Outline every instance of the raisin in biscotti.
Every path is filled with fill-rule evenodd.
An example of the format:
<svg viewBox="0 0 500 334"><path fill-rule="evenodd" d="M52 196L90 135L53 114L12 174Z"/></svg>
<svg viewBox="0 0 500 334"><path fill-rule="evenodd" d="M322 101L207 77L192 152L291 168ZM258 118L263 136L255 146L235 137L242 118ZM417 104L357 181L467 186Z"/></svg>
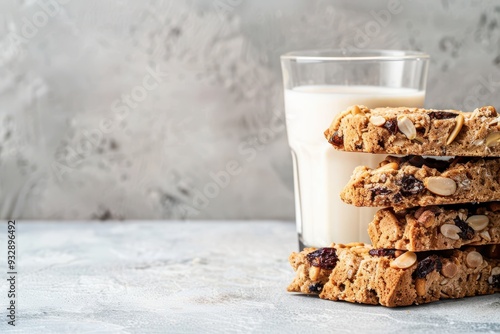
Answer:
<svg viewBox="0 0 500 334"><path fill-rule="evenodd" d="M301 292L307 294L319 294L322 290L324 285L328 282L329 276L339 260L344 258L343 252L368 252L372 247L363 243L354 243L349 245L333 244L331 247L318 249L314 248L305 248L302 252L296 253L292 253L289 258L290 263L297 275L292 283L288 286L288 291L293 292ZM359 262L363 258L354 259Z"/></svg>
<svg viewBox="0 0 500 334"><path fill-rule="evenodd" d="M391 208L382 209L377 212L373 220L368 227L368 233L374 247L381 248L417 251L452 249L468 245L500 244L500 202L476 204L462 204L442 206L433 206L414 208L396 212Z"/></svg>
<svg viewBox="0 0 500 334"><path fill-rule="evenodd" d="M438 251L418 253L379 249L373 249L369 246L346 247L340 248L338 244L331 247L319 249L310 248L298 253L292 253L289 260L297 275L287 290L291 292L301 292L319 294L319 298L369 304L379 304L390 307L427 303L443 299L489 294L500 292L500 260L486 257L488 250L471 247L461 250Z"/></svg>
<svg viewBox="0 0 500 334"><path fill-rule="evenodd" d="M500 156L500 119L494 107L489 106L479 108L472 112L462 112L454 110L440 110L409 108L382 108L370 109L364 106L352 106L334 119L330 127L325 132L325 137L335 148L345 151L404 155L453 156Z"/></svg>
<svg viewBox="0 0 500 334"><path fill-rule="evenodd" d="M400 158L389 156L375 170L362 166L355 168L350 180L341 193L341 197L344 202L358 206L379 207L392 206L398 211L405 208L421 206L462 203L495 201L500 200L500 158L475 158L459 157L449 160L426 159L419 156L408 156Z"/></svg>

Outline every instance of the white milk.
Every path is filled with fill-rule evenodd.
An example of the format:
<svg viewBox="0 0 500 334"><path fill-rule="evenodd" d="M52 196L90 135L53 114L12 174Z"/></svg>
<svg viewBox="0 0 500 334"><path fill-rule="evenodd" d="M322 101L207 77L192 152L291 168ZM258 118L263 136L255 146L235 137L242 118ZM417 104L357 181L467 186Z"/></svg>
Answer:
<svg viewBox="0 0 500 334"><path fill-rule="evenodd" d="M298 232L302 234L302 242L307 246L328 246L331 242L344 243L359 241L370 243L367 232L367 225L372 219L376 209L372 208L360 208L342 203L339 194L348 181L355 167L361 165L376 167L385 155L341 152L337 151L328 143L323 134L330 124L336 114L355 104L362 104L371 108L382 107L423 107L425 92L409 89L397 89L369 86L302 86L285 92L285 104L288 139L294 163L295 202Z"/></svg>

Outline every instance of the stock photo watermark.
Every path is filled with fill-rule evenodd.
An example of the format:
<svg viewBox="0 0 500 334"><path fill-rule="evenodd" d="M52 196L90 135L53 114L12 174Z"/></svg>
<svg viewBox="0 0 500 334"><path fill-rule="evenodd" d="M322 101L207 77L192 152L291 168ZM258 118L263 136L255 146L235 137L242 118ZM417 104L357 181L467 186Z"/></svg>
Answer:
<svg viewBox="0 0 500 334"><path fill-rule="evenodd" d="M393 17L403 12L403 6L400 0L388 0L387 2L386 9L376 10L370 10L369 12L371 19L369 20L360 27L356 28L352 43L344 42L340 48L346 50L364 49L368 46L370 41L379 36L384 28L388 27L392 21Z"/></svg>
<svg viewBox="0 0 500 334"><path fill-rule="evenodd" d="M227 160L220 169L208 171L207 176L208 180L198 185L188 176L181 170L174 168L169 170L166 176L170 181L172 186L179 190L179 194L175 195L166 193L165 196L175 199L175 210L184 218L188 217L192 218L197 216L210 205L211 201L217 198L233 181L244 173L245 167L254 162L258 157L260 152L264 151L266 147L285 131L285 117L283 111L275 109L270 120L267 125L261 128L252 136L240 142L237 146L237 155L232 158ZM176 138L185 138L180 133Z"/></svg>
<svg viewBox="0 0 500 334"><path fill-rule="evenodd" d="M268 125L260 129L256 135L251 138L241 142L237 147L238 157L227 161L223 169L216 171L210 171L208 174L210 180L200 187L192 189L194 196L192 199L192 206L185 204L181 205L187 213L198 213L209 205L210 201L216 198L230 183L233 179L243 173L245 166L255 161L259 153L263 151L265 147L285 131L284 113L281 111L275 111Z"/></svg>
<svg viewBox="0 0 500 334"><path fill-rule="evenodd" d="M464 98L463 102L463 106L465 110L471 111L477 108L493 97L497 93L500 88L500 78L496 77L491 72L488 76L482 75L479 77L473 87L468 90L469 94Z"/></svg>
<svg viewBox="0 0 500 334"><path fill-rule="evenodd" d="M157 67L155 68L148 66L140 84L135 86L127 93L122 95L111 103L110 108L114 117L102 118L97 127L89 131L84 130L77 134L76 146L67 146L63 155L52 162L51 166L53 171L59 180L63 179L64 174L79 166L91 153L91 151L100 145L105 135L109 134L117 130L125 119L139 106L141 102L145 101L151 92L158 88L168 74Z"/></svg>
<svg viewBox="0 0 500 334"><path fill-rule="evenodd" d="M217 14L221 20L224 20L226 15L233 13L235 9L243 3L243 0L216 0L214 1L213 2L213 6Z"/></svg>
<svg viewBox="0 0 500 334"><path fill-rule="evenodd" d="M62 10L64 5L66 5L72 0L43 0L35 2L39 9L34 14L29 17L25 16L22 17L19 32L13 31L9 31L4 39L0 43L0 47L4 50L0 59L0 66L5 66L9 58L17 57L22 54L24 47L28 44L30 40L37 36L41 30L47 25L50 19L56 17Z"/></svg>
<svg viewBox="0 0 500 334"><path fill-rule="evenodd" d="M7 277L8 287L7 296L8 300L7 315L7 324L12 326L16 325L16 297L17 289L16 291L17 283L17 269L16 256L17 258L16 249L16 220L9 220L7 224Z"/></svg>

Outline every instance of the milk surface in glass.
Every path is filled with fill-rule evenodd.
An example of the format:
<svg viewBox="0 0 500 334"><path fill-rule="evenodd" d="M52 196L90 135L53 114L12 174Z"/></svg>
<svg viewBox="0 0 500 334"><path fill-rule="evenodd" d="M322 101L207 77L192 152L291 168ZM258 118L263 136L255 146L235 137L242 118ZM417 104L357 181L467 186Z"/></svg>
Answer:
<svg viewBox="0 0 500 334"><path fill-rule="evenodd" d="M344 243L360 241L370 243L367 232L367 227L377 209L371 208L359 208L342 202L339 195L341 190L347 183L355 167L361 165L376 167L385 155L343 152L337 151L328 143L323 134L330 124L336 114L355 104L361 104L371 108L382 107L423 107L425 92L414 89L378 87L376 86L302 86L289 90L285 90L285 99L287 134L293 157L296 212L297 218L297 229L305 246L328 246L331 242Z"/></svg>

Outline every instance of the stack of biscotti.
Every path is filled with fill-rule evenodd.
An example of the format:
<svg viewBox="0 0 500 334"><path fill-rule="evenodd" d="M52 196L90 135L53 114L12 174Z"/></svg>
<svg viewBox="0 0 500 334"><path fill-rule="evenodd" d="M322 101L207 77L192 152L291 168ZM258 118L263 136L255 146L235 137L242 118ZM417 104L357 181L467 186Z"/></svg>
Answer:
<svg viewBox="0 0 500 334"><path fill-rule="evenodd" d="M400 157L389 156L375 169L362 166L357 167L341 194L342 201L358 206L387 207L378 211L368 229L373 246L363 244L337 245L320 249L309 248L290 256L290 262L297 274L288 291L319 294L321 298L390 306L399 306L426 303L441 299L456 298L500 292L500 201L500 174L500 118L493 107L481 107L470 113L453 110L431 110L412 108L385 108L369 109L363 106L353 106L335 118L325 136L336 149L353 152L396 154Z"/></svg>

